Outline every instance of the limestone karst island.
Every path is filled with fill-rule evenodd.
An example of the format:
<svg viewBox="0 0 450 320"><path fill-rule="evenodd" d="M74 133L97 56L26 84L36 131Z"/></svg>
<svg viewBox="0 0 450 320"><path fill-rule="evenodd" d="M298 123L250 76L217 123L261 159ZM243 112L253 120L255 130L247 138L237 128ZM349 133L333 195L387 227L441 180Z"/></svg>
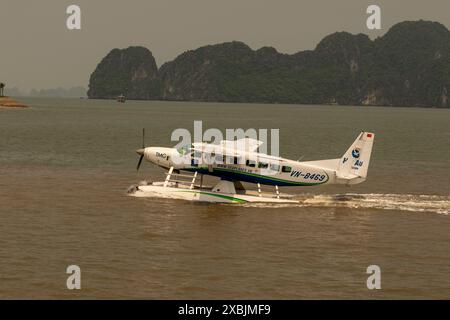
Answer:
<svg viewBox="0 0 450 320"><path fill-rule="evenodd" d="M393 106L437 107L450 108L450 31L440 23L420 20L402 22L395 25L383 36L373 40L363 34L353 35L346 32L337 32L322 39L314 50L304 51L290 55L280 53L271 46L253 50L245 44L238 41L206 46L185 52L158 68L152 54L147 48L135 47L124 49L114 49L100 62L90 78L88 97L92 99L112 99L123 93L128 99L145 100L169 100L186 101L276 103Z"/></svg>

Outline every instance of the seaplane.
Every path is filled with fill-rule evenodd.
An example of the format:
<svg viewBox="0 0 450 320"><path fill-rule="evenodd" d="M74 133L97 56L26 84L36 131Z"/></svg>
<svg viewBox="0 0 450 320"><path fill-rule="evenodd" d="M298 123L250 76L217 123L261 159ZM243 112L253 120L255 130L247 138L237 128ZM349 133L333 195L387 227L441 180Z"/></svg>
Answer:
<svg viewBox="0 0 450 320"><path fill-rule="evenodd" d="M128 190L129 194L138 197L155 197L205 202L232 203L236 204L251 203L298 203L292 195L280 193L279 187L304 187L330 185L330 184L353 185L366 181L375 134L370 132L361 132L341 158L312 161L297 161L258 152L258 148L262 145L261 141L247 137L235 140L223 140L218 143L195 142L191 145L180 148L154 147L143 147L135 151L140 156L137 167L138 171L143 159L168 171L164 181L150 183L145 181L133 186ZM203 185L203 175L218 177L219 181L213 186ZM261 191L261 185L272 186L274 191L270 193ZM243 182L257 186L256 190L244 189Z"/></svg>

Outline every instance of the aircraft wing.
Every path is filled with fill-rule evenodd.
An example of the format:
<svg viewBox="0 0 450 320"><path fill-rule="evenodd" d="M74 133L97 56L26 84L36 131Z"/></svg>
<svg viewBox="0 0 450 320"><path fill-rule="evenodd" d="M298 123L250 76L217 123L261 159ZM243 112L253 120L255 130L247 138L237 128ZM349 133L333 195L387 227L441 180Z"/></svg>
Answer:
<svg viewBox="0 0 450 320"><path fill-rule="evenodd" d="M196 152L205 153L210 153L208 154L214 153L215 155L230 156L241 158L242 157L242 153L238 152L240 151L236 149L229 149L225 148L220 144L195 143L194 143L192 148L190 149Z"/></svg>
<svg viewBox="0 0 450 320"><path fill-rule="evenodd" d="M219 143L226 149L231 150L251 152L256 152L257 150L263 143L262 141L251 138L246 137L241 139L235 140L223 140Z"/></svg>
<svg viewBox="0 0 450 320"><path fill-rule="evenodd" d="M202 142L197 143L193 143L193 147L192 150L200 152L207 152L209 153L214 152L217 154L221 154L229 156L236 156L241 157L242 153L249 152L256 152L257 150L263 143L262 141L246 137L241 139L235 140L223 140L218 143L220 144L210 144Z"/></svg>

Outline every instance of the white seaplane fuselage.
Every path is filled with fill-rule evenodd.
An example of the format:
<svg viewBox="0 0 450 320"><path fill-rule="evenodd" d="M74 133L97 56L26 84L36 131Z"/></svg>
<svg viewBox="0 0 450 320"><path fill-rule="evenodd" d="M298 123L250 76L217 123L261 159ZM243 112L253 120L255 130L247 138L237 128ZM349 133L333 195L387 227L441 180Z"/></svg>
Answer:
<svg viewBox="0 0 450 320"><path fill-rule="evenodd" d="M147 147L137 151L146 160L169 171L166 181L137 187L135 195L140 196L152 195L189 200L220 202L296 202L279 196L278 187L297 186L316 186L330 184L344 184L349 185L361 183L366 180L367 174L374 137L374 133L361 132L347 151L341 158L301 162L256 152L262 142L246 138L241 145L235 141L223 141L218 145L203 143L194 143L190 148L182 149L159 147ZM190 172L193 176L193 182L198 175L207 175L219 177L220 181L215 187L204 190L202 186L196 187L194 183L181 186L178 182L170 182L170 174L181 171ZM235 187L240 182L244 182L257 184L260 191L260 185L268 185L275 186L276 192L274 197L262 196L261 193L254 195L237 191Z"/></svg>

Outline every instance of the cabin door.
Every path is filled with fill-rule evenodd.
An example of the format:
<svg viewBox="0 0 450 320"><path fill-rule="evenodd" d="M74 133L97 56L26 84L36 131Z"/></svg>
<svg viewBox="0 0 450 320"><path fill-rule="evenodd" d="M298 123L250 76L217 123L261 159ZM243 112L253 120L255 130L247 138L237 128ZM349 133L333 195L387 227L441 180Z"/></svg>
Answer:
<svg viewBox="0 0 450 320"><path fill-rule="evenodd" d="M191 153L191 166L196 167L198 167L199 163L200 163L201 157L202 156L201 152L195 151Z"/></svg>

